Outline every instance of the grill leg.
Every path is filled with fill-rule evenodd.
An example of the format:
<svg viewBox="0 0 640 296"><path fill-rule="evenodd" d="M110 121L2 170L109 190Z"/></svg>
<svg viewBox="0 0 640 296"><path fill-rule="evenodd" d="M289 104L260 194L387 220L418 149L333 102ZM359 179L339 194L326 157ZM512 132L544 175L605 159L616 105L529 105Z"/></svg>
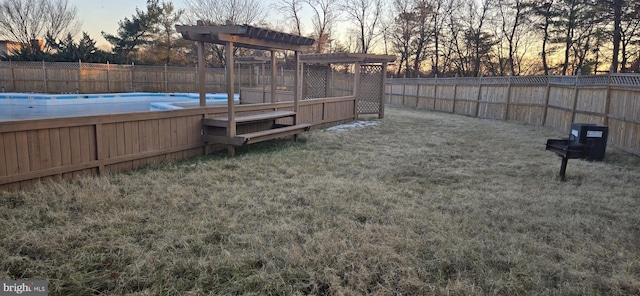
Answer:
<svg viewBox="0 0 640 296"><path fill-rule="evenodd" d="M565 175L568 159L567 157L562 157L561 167L560 169L559 176L561 181L565 181Z"/></svg>

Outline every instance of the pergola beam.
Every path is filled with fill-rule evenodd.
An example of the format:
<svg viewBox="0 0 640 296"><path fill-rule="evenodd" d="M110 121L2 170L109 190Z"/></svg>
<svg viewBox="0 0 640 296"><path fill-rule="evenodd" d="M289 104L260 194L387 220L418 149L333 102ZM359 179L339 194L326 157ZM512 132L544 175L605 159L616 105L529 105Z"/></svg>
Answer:
<svg viewBox="0 0 640 296"><path fill-rule="evenodd" d="M210 43L223 44L227 42L234 42L236 46L241 47L264 50L287 50L303 52L307 52L316 40L304 37L255 27L247 25L236 25L212 26L200 25L194 26L176 25L176 30L181 34L184 39L196 41L202 41Z"/></svg>
<svg viewBox="0 0 640 296"><path fill-rule="evenodd" d="M365 64L377 64L391 62L395 60L395 56L389 55L368 54L356 53L330 53L326 54L305 54L301 56L301 62L309 64L315 63L320 64L336 64L345 63L352 64L356 63Z"/></svg>

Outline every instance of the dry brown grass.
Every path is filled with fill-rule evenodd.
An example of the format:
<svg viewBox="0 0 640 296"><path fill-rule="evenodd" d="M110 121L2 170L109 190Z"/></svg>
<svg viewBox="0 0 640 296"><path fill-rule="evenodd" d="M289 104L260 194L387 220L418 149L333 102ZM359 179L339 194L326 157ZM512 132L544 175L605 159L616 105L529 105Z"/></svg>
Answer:
<svg viewBox="0 0 640 296"><path fill-rule="evenodd" d="M253 294L270 295L488 295L619 295L640 294L640 158L609 148L605 162L569 161L566 183L555 179L561 160L543 148L546 139L565 135L542 128L409 109L389 108L385 118L377 126L341 131L316 130L303 135L298 143L283 140L241 148L236 158L228 158L222 154L166 164L126 174L39 186L32 190L0 195L0 279L48 279L52 295L123 294L148 295Z"/></svg>

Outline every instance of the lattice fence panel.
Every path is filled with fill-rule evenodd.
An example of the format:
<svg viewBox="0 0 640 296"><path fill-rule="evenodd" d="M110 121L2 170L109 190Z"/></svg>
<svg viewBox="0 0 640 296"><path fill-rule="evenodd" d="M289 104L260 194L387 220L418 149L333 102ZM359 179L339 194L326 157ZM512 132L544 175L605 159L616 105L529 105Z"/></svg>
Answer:
<svg viewBox="0 0 640 296"><path fill-rule="evenodd" d="M593 75L589 76L579 76L578 78L578 82L580 86L598 86L607 85L608 81L608 77L605 75Z"/></svg>
<svg viewBox="0 0 640 296"><path fill-rule="evenodd" d="M550 76L550 78L549 83L553 85L558 85L575 86L576 82L576 77L574 76Z"/></svg>
<svg viewBox="0 0 640 296"><path fill-rule="evenodd" d="M636 74L612 74L611 77L611 85L629 87L640 87L640 75Z"/></svg>
<svg viewBox="0 0 640 296"><path fill-rule="evenodd" d="M326 91L327 79L327 66L315 65L310 65L305 67L305 86L304 99L321 98L327 97Z"/></svg>
<svg viewBox="0 0 640 296"><path fill-rule="evenodd" d="M514 76L512 77L511 78L511 84L526 85L546 85L548 82L548 76Z"/></svg>
<svg viewBox="0 0 640 296"><path fill-rule="evenodd" d="M358 103L357 110L358 114L378 114L381 112L380 108L383 97L381 85L382 85L382 65L362 65L360 69L360 91L358 95Z"/></svg>

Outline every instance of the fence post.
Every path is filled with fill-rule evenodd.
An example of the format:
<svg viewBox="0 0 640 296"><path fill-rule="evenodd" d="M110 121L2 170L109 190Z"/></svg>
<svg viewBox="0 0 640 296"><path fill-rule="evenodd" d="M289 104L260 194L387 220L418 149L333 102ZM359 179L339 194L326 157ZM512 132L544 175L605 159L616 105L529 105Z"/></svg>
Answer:
<svg viewBox="0 0 640 296"><path fill-rule="evenodd" d="M281 71L281 82L280 86L284 87L286 86L285 82L285 78L284 69L281 65L280 73ZM305 76L303 71L301 74L302 75L301 77ZM277 77L272 77L272 79L277 79ZM302 80L304 81L303 77ZM276 84L277 86L277 81ZM296 85L295 87L297 87Z"/></svg>
<svg viewBox="0 0 640 296"><path fill-rule="evenodd" d="M79 94L80 92L80 88L82 72L82 65L81 60L79 60L78 65L78 69L79 69L77 74L76 81L76 94Z"/></svg>
<svg viewBox="0 0 640 296"><path fill-rule="evenodd" d="M607 78L606 98L605 101L604 119L603 124L608 127L609 121L610 104L611 98L611 87L612 73L608 73Z"/></svg>
<svg viewBox="0 0 640 296"><path fill-rule="evenodd" d="M43 77L44 85L44 92L47 93L48 91L48 90L47 83L48 85L47 79L47 75L45 62L46 61L42 60Z"/></svg>
<svg viewBox="0 0 640 296"><path fill-rule="evenodd" d="M439 75L435 74L434 81L435 86L434 84L433 98L432 96L433 102L433 106L432 110L434 110L436 109L436 105L437 93L438 84L437 79L438 81L438 76Z"/></svg>
<svg viewBox="0 0 640 296"><path fill-rule="evenodd" d="M134 84L134 80L135 74L134 76L135 66L133 62L132 62L131 66L130 75L131 85L130 83L131 92L135 92Z"/></svg>
<svg viewBox="0 0 640 296"><path fill-rule="evenodd" d="M482 81L483 75L481 74L479 78L479 82L477 95L476 100L475 117L478 118L479 114L479 107L481 99L482 85Z"/></svg>
<svg viewBox="0 0 640 296"><path fill-rule="evenodd" d="M403 81L402 98L402 106L406 106L406 99L405 101L406 95L406 82L407 84L406 77L406 73L403 77Z"/></svg>
<svg viewBox="0 0 640 296"><path fill-rule="evenodd" d="M576 76L575 80L574 91L573 105L571 110L571 120L569 123L569 125L575 121L575 120L577 105L579 90L579 82L580 74L579 72Z"/></svg>
<svg viewBox="0 0 640 296"><path fill-rule="evenodd" d="M12 91L15 92L17 92L16 91L15 74L13 65L11 61L9 61L10 65L11 73L12 87Z"/></svg>
<svg viewBox="0 0 640 296"><path fill-rule="evenodd" d="M503 120L506 121L508 120L509 116L510 103L511 91L512 77L510 74L508 78L507 95L506 100L505 115Z"/></svg>
<svg viewBox="0 0 640 296"><path fill-rule="evenodd" d="M168 72L167 65L165 62L164 68L164 72L165 88L165 92L168 92L168 78L167 76Z"/></svg>
<svg viewBox="0 0 640 296"><path fill-rule="evenodd" d="M199 80L199 67L197 64L194 69L196 70L193 73L193 81L195 81L191 84L192 86L190 91L199 92L199 88L198 84ZM218 92L217 87L218 86L215 86L213 92ZM205 74L205 93L206 91L206 72ZM215 80L215 74L214 76L214 82Z"/></svg>
<svg viewBox="0 0 640 296"><path fill-rule="evenodd" d="M111 88L110 86L111 82L110 77L110 64L108 60L107 63L107 92L111 92Z"/></svg>
<svg viewBox="0 0 640 296"><path fill-rule="evenodd" d="M542 125L542 126L546 126L547 118L548 114L548 110L550 98L551 76L549 73L547 76L547 84L545 96L545 103L543 112Z"/></svg>
<svg viewBox="0 0 640 296"><path fill-rule="evenodd" d="M453 100L451 112L455 114L456 96L457 96L458 78L457 74L454 79L454 87Z"/></svg>
<svg viewBox="0 0 640 296"><path fill-rule="evenodd" d="M415 108L417 109L419 105L420 95L420 86L421 84L419 80L418 79L416 86L416 101Z"/></svg>

